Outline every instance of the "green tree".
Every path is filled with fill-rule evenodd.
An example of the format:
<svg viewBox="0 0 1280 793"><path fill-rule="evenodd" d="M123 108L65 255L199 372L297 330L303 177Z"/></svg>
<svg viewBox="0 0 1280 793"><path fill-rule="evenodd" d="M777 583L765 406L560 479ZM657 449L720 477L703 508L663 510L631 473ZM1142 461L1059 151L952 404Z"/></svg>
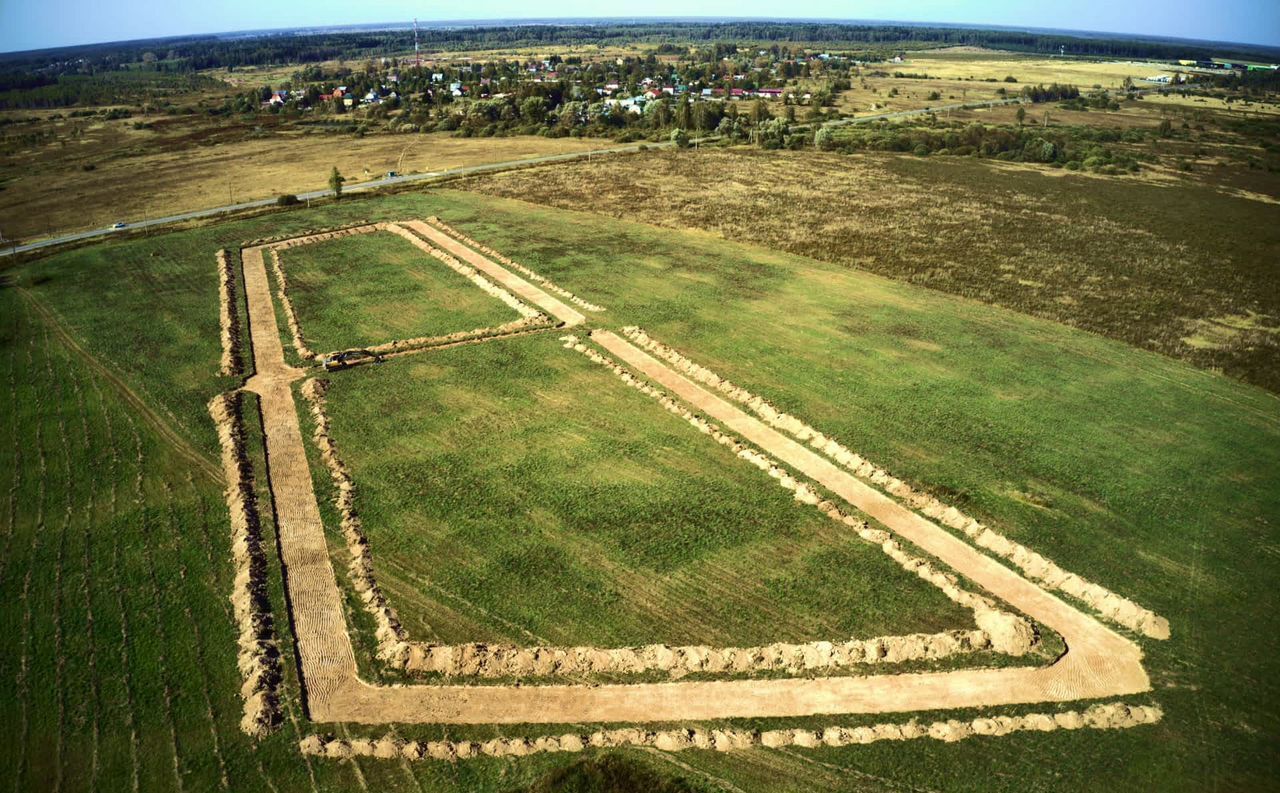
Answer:
<svg viewBox="0 0 1280 793"><path fill-rule="evenodd" d="M1019 126L1022 126L1024 122L1026 115L1025 107L1019 106L1016 112L1016 116Z"/></svg>
<svg viewBox="0 0 1280 793"><path fill-rule="evenodd" d="M328 182L329 187L333 192L336 199L340 199L342 192L342 186L346 179L344 176L342 176L336 166L334 166L329 177Z"/></svg>
<svg viewBox="0 0 1280 793"><path fill-rule="evenodd" d="M684 129L678 127L671 133L670 140L679 148L688 148L690 144L688 135Z"/></svg>

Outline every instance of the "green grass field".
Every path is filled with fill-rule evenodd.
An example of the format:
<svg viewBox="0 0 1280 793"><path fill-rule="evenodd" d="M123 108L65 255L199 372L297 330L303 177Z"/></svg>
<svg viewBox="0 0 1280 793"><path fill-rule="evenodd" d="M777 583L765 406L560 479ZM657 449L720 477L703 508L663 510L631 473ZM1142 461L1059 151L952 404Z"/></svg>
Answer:
<svg viewBox="0 0 1280 793"><path fill-rule="evenodd" d="M360 488L358 504L382 583L411 635L424 641L619 646L657 642L725 646L842 639L973 627L973 615L813 508L799 504L773 480L577 353L563 350L553 334L448 350L381 367L367 367L333 376L327 400L335 439ZM338 539L337 563L347 551Z"/></svg>
<svg viewBox="0 0 1280 793"><path fill-rule="evenodd" d="M135 773L142 789L220 789L279 790L518 790L579 760L572 755L438 765L306 760L293 750L294 724L257 746L239 734L226 521L219 485L152 426L160 421L210 465L217 445L204 402L233 383L218 378L217 283L212 252L250 238L355 222L436 215L587 299L607 306L609 327L637 323L664 341L1071 569L1168 616L1172 640L1142 643L1155 690L1140 699L1165 708L1161 724L1126 731L1025 734L946 745L926 740L840 749L761 750L743 754L619 752L657 773L752 790L911 788L970 790L1264 789L1277 777L1275 744L1280 734L1280 622L1269 604L1280 559L1280 402L1258 388L1081 331L830 264L684 232L442 189L366 200L70 251L9 269L0 296L0 370L8 371L0 486L4 495L0 717L13 728L0 753L0 768L15 789L128 789ZM582 493L626 479L620 466L593 482L541 463L544 455L588 456L620 449L657 462L668 483L682 460L706 459L719 451L684 428L654 419L620 425L614 414L572 408L581 395L546 386L592 380L575 359L524 352L554 342L540 338L423 355L343 374L330 403L339 437L362 487L374 549L409 555L414 511L474 569L500 573L488 582L464 581L479 602L507 608L503 618L541 632L562 623L522 595L497 601L506 571L552 570L542 589L564 584L565 623L583 635L643 638L644 621L629 611L586 613L594 574L577 555L587 536L602 560L624 556L636 571L677 571L767 540L771 529L803 530L797 509L764 490L752 505L776 521L742 536L719 496L738 474L701 470L679 483L682 493L716 495L692 506L721 521L694 542L644 546L621 521L593 536ZM573 566L526 566L530 542L497 503L463 516L462 500L423 503L392 496L401 481L440 471L473 488L479 474L497 474L549 505L546 525ZM148 405L155 417L141 415L118 386L70 349L25 293L59 321L80 346ZM539 429L571 421L590 426L580 442L542 440ZM360 448L359 422L395 442L385 460ZM455 603L448 630L499 629ZM480 427L452 426L433 406L465 410ZM713 622L763 632L764 612ZM476 534L496 516L503 543L487 550ZM511 424L495 424L503 400L550 411L509 411ZM432 439L479 438L476 449L432 447ZM769 726L867 721L817 718L753 723ZM286 682L291 715L306 729L293 679ZM533 445L529 455L502 446L504 431ZM449 731L449 735L535 732L517 727ZM617 385L605 392L621 406L639 398ZM653 520L669 537L682 537L679 523ZM543 496L562 486L574 495L568 504ZM794 625L820 610L800 603ZM428 375L467 372L461 383ZM393 419L412 430L392 439Z"/></svg>
<svg viewBox="0 0 1280 793"><path fill-rule="evenodd" d="M290 295L308 344L317 351L367 347L393 340L440 335L496 325L519 318L512 310L406 240L390 232L375 232L305 245L280 252Z"/></svg>

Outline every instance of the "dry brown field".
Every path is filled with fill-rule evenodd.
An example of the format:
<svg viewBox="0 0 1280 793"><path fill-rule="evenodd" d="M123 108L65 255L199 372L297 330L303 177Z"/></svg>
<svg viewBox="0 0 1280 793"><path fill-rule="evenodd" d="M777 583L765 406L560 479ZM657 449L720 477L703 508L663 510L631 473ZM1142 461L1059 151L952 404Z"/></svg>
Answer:
<svg viewBox="0 0 1280 793"><path fill-rule="evenodd" d="M705 230L723 237L851 266L1063 322L1280 389L1280 306L1274 278L1257 268L1276 244L1277 176L1216 157L1186 174L1165 165L1146 166L1138 177L1096 177L1036 166L952 157L919 158L877 153L853 155L732 149L697 153L663 152L605 162L483 176L466 182L475 191L668 227ZM1214 342L1205 344L1204 322L1215 327ZM1193 146L1179 141L1175 152L1193 156ZM1233 318L1256 317L1245 325Z"/></svg>
<svg viewBox="0 0 1280 793"><path fill-rule="evenodd" d="M211 127L202 122L163 118L155 131L133 129L134 119L107 121L99 119L64 119L53 123L51 136L35 144L10 150L0 160L0 230L9 239L28 239L105 226L118 222L325 188L330 169L336 166L351 183L379 177L392 170L408 174L599 148L612 142L587 138L554 139L530 136L478 139L453 138L447 134L354 136L347 134L280 132L244 125Z"/></svg>

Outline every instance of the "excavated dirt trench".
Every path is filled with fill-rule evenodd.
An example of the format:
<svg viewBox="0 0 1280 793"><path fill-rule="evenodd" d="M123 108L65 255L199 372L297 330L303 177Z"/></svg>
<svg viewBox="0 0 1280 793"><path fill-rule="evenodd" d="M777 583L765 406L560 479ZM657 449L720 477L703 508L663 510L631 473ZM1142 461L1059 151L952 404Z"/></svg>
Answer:
<svg viewBox="0 0 1280 793"><path fill-rule="evenodd" d="M596 332L591 337L619 360L701 412L872 517L892 531L1065 639L1069 651L1049 667L914 673L892 676L656 683L629 685L470 686L444 685L376 686L360 681L304 449L291 383L303 374L285 364L261 247L244 250L244 279L248 298L256 373L246 386L260 396L283 556L310 716L317 721L375 723L528 723L697 721L722 718L851 713L886 713L1112 697L1148 691L1149 683L1136 645L955 536L866 485L847 472L708 391L612 333ZM468 249L439 231L417 222L404 224L568 325L585 321L577 311Z"/></svg>

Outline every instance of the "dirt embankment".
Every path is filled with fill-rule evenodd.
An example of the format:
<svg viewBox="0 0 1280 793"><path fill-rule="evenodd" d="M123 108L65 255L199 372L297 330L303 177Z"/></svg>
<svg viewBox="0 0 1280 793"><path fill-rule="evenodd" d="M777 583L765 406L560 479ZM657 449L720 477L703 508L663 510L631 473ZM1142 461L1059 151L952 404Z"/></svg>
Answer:
<svg viewBox="0 0 1280 793"><path fill-rule="evenodd" d="M318 356L306 343L295 309L289 297L286 277L280 259L278 251L274 248L269 248L269 254L270 262L278 284L278 295L291 335L296 352L303 360L316 360Z"/></svg>
<svg viewBox="0 0 1280 793"><path fill-rule="evenodd" d="M391 759L452 761L481 757L515 757L554 752L579 752L589 749L643 746L669 752L696 749L726 752L765 747L837 747L927 738L948 743L979 737L996 737L1024 731L1046 732L1083 729L1122 729L1157 723L1164 717L1159 706L1110 703L1093 705L1084 710L1009 716L980 717L965 721L955 719L922 724L914 720L903 723L886 723L853 727L832 726L817 730L797 729L759 730L690 728L658 731L630 728L537 737L502 737L483 742L467 741L407 741L390 735L379 739L342 739L311 734L299 742L299 750L306 755L338 759L357 757Z"/></svg>
<svg viewBox="0 0 1280 793"><path fill-rule="evenodd" d="M828 672L853 666L935 659L991 648L990 636L985 630L974 630L856 639L840 642L781 643L752 647L671 646L658 644L623 648L569 647L522 647L484 644L434 645L411 643L406 671L451 676L524 678L599 673L623 674L662 671L677 679L691 672L726 673L751 673L765 671L784 671L795 675L805 672Z"/></svg>
<svg viewBox="0 0 1280 793"><path fill-rule="evenodd" d="M916 489L793 416L779 410L765 400L739 387L649 336L639 327L627 327L622 332L640 347L669 362L679 372L704 385L711 387L748 408L768 424L789 434L827 456L857 476L876 485L926 516L962 533L979 546L1011 562L1030 577L1047 586L1070 595L1086 603L1108 619L1156 639L1167 639L1170 634L1168 620L1129 600L1063 569L1045 557L993 531L978 521Z"/></svg>
<svg viewBox="0 0 1280 793"><path fill-rule="evenodd" d="M233 392L216 396L208 407L216 426L222 450L222 462L227 485L225 492L232 531L232 554L235 570L231 599L238 628L238 667L241 674L244 709L241 725L243 732L262 738L280 725L279 688L281 680L280 657L267 590L265 557L262 547L252 468L245 449L240 395Z"/></svg>
<svg viewBox="0 0 1280 793"><path fill-rule="evenodd" d="M348 469L339 457L336 444L331 435L328 416L324 409L328 381L310 378L301 387L302 394L309 404L314 424L312 439L328 469L336 491L334 502L339 512L341 526L350 556L348 570L352 586L359 595L366 611L374 619L379 658L397 668L403 668L409 655L405 632L396 613L381 590L374 573L373 559L355 503L355 486Z"/></svg>
<svg viewBox="0 0 1280 793"><path fill-rule="evenodd" d="M875 545L906 570L937 587L950 600L973 611L979 630L985 633L987 641L981 645L1011 655L1024 655L1037 643L1038 636L1033 625L1024 618L998 609L991 600L963 589L956 576L938 569L924 559L909 553L888 532L873 528L866 522L845 513L831 501L821 497L810 484L799 481L773 459L749 446L701 416L691 411L660 389L637 377L622 365L584 345L574 335L563 337L565 347L577 351L614 372L625 383L658 401L668 411L684 419L700 431L733 451L736 456L756 466L792 493L796 501L816 507L831 519L853 529L861 539ZM899 642L911 637L895 637Z"/></svg>
<svg viewBox="0 0 1280 793"><path fill-rule="evenodd" d="M606 310L604 307L591 303L560 287L538 273L495 250L480 243L450 226L435 216L427 217L426 222L464 244L498 262L520 273L543 288L568 300L572 303L590 312L602 312Z"/></svg>
<svg viewBox="0 0 1280 793"><path fill-rule="evenodd" d="M230 254L225 248L217 252L216 256L219 278L220 320L222 352L219 373L225 376L237 376L241 374L241 361L240 356L241 338L236 291L236 279L235 270Z"/></svg>

